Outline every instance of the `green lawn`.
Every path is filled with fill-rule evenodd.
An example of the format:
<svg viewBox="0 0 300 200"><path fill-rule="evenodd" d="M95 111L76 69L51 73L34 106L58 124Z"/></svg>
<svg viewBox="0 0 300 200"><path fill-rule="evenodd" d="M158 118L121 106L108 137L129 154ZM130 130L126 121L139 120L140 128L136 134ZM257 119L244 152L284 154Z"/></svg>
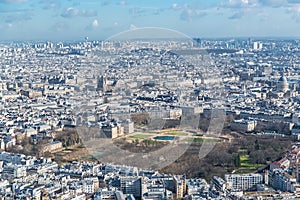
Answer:
<svg viewBox="0 0 300 200"><path fill-rule="evenodd" d="M249 156L244 154L245 155L240 155L240 160L241 164L244 164L249 162Z"/></svg>
<svg viewBox="0 0 300 200"><path fill-rule="evenodd" d="M164 135L179 136L187 136L188 134L188 133L180 131L171 131L167 132L164 132Z"/></svg>
<svg viewBox="0 0 300 200"><path fill-rule="evenodd" d="M241 167L237 169L236 169L234 173L237 174L251 173L255 171L259 168L264 166L264 164L255 164L249 163L249 156L247 154L243 154L241 155L240 156L240 161Z"/></svg>
<svg viewBox="0 0 300 200"><path fill-rule="evenodd" d="M151 135L145 134L138 134L134 135L128 137L130 138L135 139L143 139L151 137Z"/></svg>
<svg viewBox="0 0 300 200"><path fill-rule="evenodd" d="M240 157L241 167L252 168L256 168L254 169L264 166L264 164L255 164L249 163L249 156L247 155L241 155Z"/></svg>

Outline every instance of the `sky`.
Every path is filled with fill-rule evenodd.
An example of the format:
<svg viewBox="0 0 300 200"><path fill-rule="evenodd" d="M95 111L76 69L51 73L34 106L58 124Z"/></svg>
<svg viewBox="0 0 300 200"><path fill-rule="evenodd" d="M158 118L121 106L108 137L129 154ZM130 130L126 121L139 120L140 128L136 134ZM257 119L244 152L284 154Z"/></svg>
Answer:
<svg viewBox="0 0 300 200"><path fill-rule="evenodd" d="M0 0L0 41L42 41L46 40L51 41L70 41L75 40L80 41L87 37L91 40L103 40L121 32L131 30L147 27L156 27L165 28L177 31L192 37L209 38L216 38L223 37L227 38L242 37L295 37L300 38L300 0L184 0L74 0Z"/></svg>

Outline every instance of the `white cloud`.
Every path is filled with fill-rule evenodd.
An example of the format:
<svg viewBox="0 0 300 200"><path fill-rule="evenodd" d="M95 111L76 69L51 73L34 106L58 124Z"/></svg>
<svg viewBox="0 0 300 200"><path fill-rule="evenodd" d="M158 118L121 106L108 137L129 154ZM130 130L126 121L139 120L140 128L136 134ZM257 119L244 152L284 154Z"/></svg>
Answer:
<svg viewBox="0 0 300 200"><path fill-rule="evenodd" d="M294 5L293 7L289 7L287 10L287 12L289 15L290 13L292 18L295 22L300 23L300 4L298 5Z"/></svg>
<svg viewBox="0 0 300 200"><path fill-rule="evenodd" d="M201 9L198 4L194 3L195 4L191 4L185 3L187 4L178 5L177 3L173 3L171 7L171 9L181 11L180 18L181 20L186 21L193 21L195 19L200 18L206 15L207 14L205 9Z"/></svg>
<svg viewBox="0 0 300 200"><path fill-rule="evenodd" d="M98 20L96 19L94 19L86 28L86 30L94 30L98 28L99 28L100 24Z"/></svg>
<svg viewBox="0 0 300 200"><path fill-rule="evenodd" d="M133 24L131 24L129 29L132 30L136 30L138 28Z"/></svg>
<svg viewBox="0 0 300 200"><path fill-rule="evenodd" d="M229 0L227 4L225 5L226 7L237 8L252 7L254 7L258 5L258 3L259 5L258 0Z"/></svg>
<svg viewBox="0 0 300 200"><path fill-rule="evenodd" d="M286 6L289 4L287 3L295 2L299 1L300 3L300 0L228 0L227 3L224 4L225 7L237 8L262 7L260 6L271 7L279 7Z"/></svg>
<svg viewBox="0 0 300 200"><path fill-rule="evenodd" d="M285 9L287 10L286 14L290 15L293 20L300 23L300 0L227 0L226 3L221 5L222 8L226 9L230 9L234 14L229 17L229 19L237 19L242 18L245 14L250 13L259 16L261 20L263 20L267 18L269 13L264 11L264 15L262 15L262 11L268 8ZM274 12L272 11L268 10L270 11L269 12Z"/></svg>
<svg viewBox="0 0 300 200"><path fill-rule="evenodd" d="M99 23L97 19L95 19L92 23L92 27L94 28L98 28L99 27Z"/></svg>
<svg viewBox="0 0 300 200"><path fill-rule="evenodd" d="M82 17L94 17L98 15L97 11L92 9L88 10L81 10L77 8L71 7L68 8L60 15L65 18Z"/></svg>
<svg viewBox="0 0 300 200"><path fill-rule="evenodd" d="M123 6L126 5L126 1L124 0L120 0L118 4L119 5Z"/></svg>
<svg viewBox="0 0 300 200"><path fill-rule="evenodd" d="M177 10L181 9L179 5L177 3L173 3L171 7L172 9Z"/></svg>
<svg viewBox="0 0 300 200"><path fill-rule="evenodd" d="M200 18L206 15L206 12L204 11L202 11L198 9L184 9L181 14L180 17L182 20L187 21L192 21L193 19Z"/></svg>

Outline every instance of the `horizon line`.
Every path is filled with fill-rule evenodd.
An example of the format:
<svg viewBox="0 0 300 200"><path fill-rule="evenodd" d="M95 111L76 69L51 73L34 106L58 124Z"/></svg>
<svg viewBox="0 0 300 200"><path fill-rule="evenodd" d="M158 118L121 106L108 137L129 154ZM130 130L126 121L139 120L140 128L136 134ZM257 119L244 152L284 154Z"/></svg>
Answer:
<svg viewBox="0 0 300 200"><path fill-rule="evenodd" d="M243 39L243 40L247 39L262 40L260 39L267 40L275 40L273 39L280 40L300 40L300 36L226 36L210 37L202 36L204 37L198 36L189 37L192 39L214 40L226 40L239 39ZM14 40L0 40L0 44L13 43L32 43L51 42L57 42L55 43L63 42L61 43L85 42L108 41L110 40L105 39L91 39L87 40L83 39L67 39L63 40L53 39L41 39L25 40L21 40L18 39ZM159 40L166 39L173 39L171 38L144 38L145 40L154 39L161 39ZM142 39L135 39L138 40L144 40Z"/></svg>

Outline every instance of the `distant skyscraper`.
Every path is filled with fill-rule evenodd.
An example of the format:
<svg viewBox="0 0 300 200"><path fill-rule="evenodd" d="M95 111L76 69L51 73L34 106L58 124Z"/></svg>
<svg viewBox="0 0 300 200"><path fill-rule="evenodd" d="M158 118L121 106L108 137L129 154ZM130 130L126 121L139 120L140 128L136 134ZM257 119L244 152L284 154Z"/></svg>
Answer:
<svg viewBox="0 0 300 200"><path fill-rule="evenodd" d="M252 39L250 38L248 38L247 44L248 48L251 48L252 43Z"/></svg>
<svg viewBox="0 0 300 200"><path fill-rule="evenodd" d="M258 50L259 46L258 42L254 42L253 44L253 48L254 50Z"/></svg>
<svg viewBox="0 0 300 200"><path fill-rule="evenodd" d="M107 88L107 82L105 77L101 76L102 77L98 77L97 82L97 91L99 91L106 92Z"/></svg>
<svg viewBox="0 0 300 200"><path fill-rule="evenodd" d="M261 50L263 47L263 43L259 42L254 42L253 45L253 49L256 50Z"/></svg>

